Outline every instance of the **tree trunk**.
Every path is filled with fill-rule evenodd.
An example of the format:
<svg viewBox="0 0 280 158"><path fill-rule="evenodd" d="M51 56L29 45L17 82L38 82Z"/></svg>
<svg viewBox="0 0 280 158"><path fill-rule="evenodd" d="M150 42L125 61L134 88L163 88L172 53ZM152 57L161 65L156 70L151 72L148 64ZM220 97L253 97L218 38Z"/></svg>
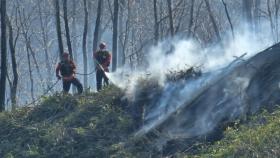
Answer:
<svg viewBox="0 0 280 158"><path fill-rule="evenodd" d="M100 28L101 22L101 14L103 2L103 0L98 0L98 4L97 15L96 19L94 32L93 43L93 52L96 52L98 48L97 49L98 44L98 40L100 35L100 31L101 27Z"/></svg>
<svg viewBox="0 0 280 158"><path fill-rule="evenodd" d="M61 32L60 16L60 13L59 0L54 0L55 2L55 10L56 14L55 12L56 22L56 27L58 42L59 49L60 59L62 59L62 54L64 53L63 44Z"/></svg>
<svg viewBox="0 0 280 158"><path fill-rule="evenodd" d="M164 33L165 31L166 33L165 28L165 24L164 26L162 22L159 22L159 36L160 40L163 40L165 38ZM159 1L159 19L164 19L162 18L166 15L165 14L164 8L163 1Z"/></svg>
<svg viewBox="0 0 280 158"><path fill-rule="evenodd" d="M27 32L25 32L24 35L26 41L26 45L27 49L29 49L31 56L34 62L37 73L40 80L41 81L43 81L43 77L42 77L39 65L36 58L34 50L33 50L31 45L31 41L30 37L27 37ZM41 83L42 85L42 82Z"/></svg>
<svg viewBox="0 0 280 158"><path fill-rule="evenodd" d="M119 33L118 48L118 55L117 60L118 58L117 64L118 62L118 67L119 67L123 66L123 62L122 62L124 54L124 44L123 44L125 39L124 37L126 33L124 29L123 30L124 26L124 12L125 0L120 0L119 18L118 29Z"/></svg>
<svg viewBox="0 0 280 158"><path fill-rule="evenodd" d="M84 9L85 15L84 24L83 39L83 45L82 43L83 47L82 45L83 49L83 56L84 70L84 74L87 74L88 65L87 60L87 40L88 24L88 15L87 0L82 1L84 2ZM84 87L87 88L88 86L88 80L87 75L84 75Z"/></svg>
<svg viewBox="0 0 280 158"><path fill-rule="evenodd" d="M92 53L95 53L97 51L98 47L99 38L100 34L101 26L101 20L102 12L103 0L98 0L97 16L96 18L94 31L93 38ZM95 68L95 62L96 61L92 60L91 65L91 67L90 65L92 72ZM91 57L93 57L92 55Z"/></svg>
<svg viewBox="0 0 280 158"><path fill-rule="evenodd" d="M67 4L67 0L63 0L63 11L64 15L63 18L64 16L64 21L66 34L66 38L68 49L70 56L71 59L73 60L72 46L71 43L70 31L68 21L68 17Z"/></svg>
<svg viewBox="0 0 280 158"><path fill-rule="evenodd" d="M73 53L73 59L77 64L77 58L78 54L77 53L77 30L76 17L77 19L76 14L77 10L76 8L76 4L77 4L76 0L72 0L72 19L73 17L72 26L72 40L73 45L72 49Z"/></svg>
<svg viewBox="0 0 280 158"><path fill-rule="evenodd" d="M253 15L252 11L253 7L253 0L243 0L243 10L244 18L246 19L244 19L247 24L248 24L249 28L249 29L253 30Z"/></svg>
<svg viewBox="0 0 280 158"><path fill-rule="evenodd" d="M173 15L172 8L172 0L167 0L168 8L169 23L170 27L170 32L172 37L173 37L175 32L174 31Z"/></svg>
<svg viewBox="0 0 280 158"><path fill-rule="evenodd" d="M131 26L131 1L127 1L128 12L127 10L127 12L128 14L126 22L126 27L124 39L123 43L123 47L122 54L123 52L121 63L122 66L125 65L126 59L126 53L125 53L127 45L130 32Z"/></svg>
<svg viewBox="0 0 280 158"><path fill-rule="evenodd" d="M17 37L18 39L18 34L17 36L14 43L13 34L13 29L11 23L7 17L7 22L9 30L9 45L11 56L12 66L13 76L13 80L11 85L10 92L11 102L12 110L13 112L16 108L17 101L16 97L17 95L18 79L18 75L16 59L16 50L15 52Z"/></svg>
<svg viewBox="0 0 280 158"><path fill-rule="evenodd" d="M277 38L276 39L277 42L279 42L279 24L278 20L279 14L280 1L279 0L275 0L274 2L275 8L275 18L274 16L275 22L275 33Z"/></svg>
<svg viewBox="0 0 280 158"><path fill-rule="evenodd" d="M31 35L28 34L28 29L29 31L30 27L27 23L28 23L28 19L24 11L24 9L21 13L19 9L19 17L20 25L22 28L22 34L25 41L26 53L27 53L28 65L29 73L31 84L31 96L33 100L35 99L34 94L34 80L32 72L31 59L32 56L37 73L39 77L38 81L42 84L44 83L39 81L43 81L43 78L40 71L39 65L36 58L35 53L32 48L31 43Z"/></svg>
<svg viewBox="0 0 280 158"><path fill-rule="evenodd" d="M180 30L181 32L181 28L183 21L183 17L184 19L186 9L181 9L180 5L181 6L184 8L185 8L187 2L183 0L181 0L177 3L175 11L176 11L178 7L178 10L180 10L177 14L177 21L178 21L176 26L175 27L175 34L177 34Z"/></svg>
<svg viewBox="0 0 280 158"><path fill-rule="evenodd" d="M117 61L118 51L117 53L118 49L118 23L119 7L119 2L118 0L114 0L114 9L113 26L113 45L112 52L113 56L112 65L112 70L113 72L116 71L117 67Z"/></svg>
<svg viewBox="0 0 280 158"><path fill-rule="evenodd" d="M208 0L205 0L206 7L209 14L210 19L212 24L214 28L215 33L218 39L218 40L220 43L220 45L222 41L218 27L215 21L215 19L212 11L211 10L210 5Z"/></svg>
<svg viewBox="0 0 280 158"><path fill-rule="evenodd" d="M77 1L76 0L72 0L72 19L73 17L72 26L72 40L73 45L71 44L71 40L68 21L68 15L67 15L63 17L67 17L67 27L65 24L65 28L67 28L68 26L68 31L67 31L69 35L68 34L67 42L68 50L70 44L70 51L69 51L70 56L75 63L78 63L77 59L78 57L78 52L77 48L79 44L78 43L80 42L77 42L77 33L76 14ZM72 92L73 94L77 93L77 88L73 86L72 87ZM65 6L65 2L64 5L65 7L66 5L66 14L68 14L67 11L67 1ZM71 52L73 53L70 54L70 52ZM64 13L65 15L65 12Z"/></svg>
<svg viewBox="0 0 280 158"><path fill-rule="evenodd" d="M260 24L261 14L261 10L260 12L261 8L260 9L261 5L261 1L259 0L255 0L254 15L254 19L255 31L256 33L260 31Z"/></svg>
<svg viewBox="0 0 280 158"><path fill-rule="evenodd" d="M93 39L94 23L95 19L90 17L94 17L92 16L95 15L93 12L95 4L96 3L89 3L88 1L87 5L88 11L88 27L87 31L88 29L87 35L88 33L87 38L87 51L88 61L87 59L88 65L88 71L92 72L93 70L94 72L94 64L92 58L93 53L92 49L93 43ZM93 80L94 75L90 76L88 76L88 80ZM91 83L89 83L88 86L91 87Z"/></svg>
<svg viewBox="0 0 280 158"><path fill-rule="evenodd" d="M154 28L155 30L154 31L155 45L157 45L159 41L159 24L158 19L157 4L157 0L153 0L154 14L154 21L155 25Z"/></svg>
<svg viewBox="0 0 280 158"><path fill-rule="evenodd" d="M5 103L6 85L7 67L7 53L6 30L6 0L1 0L1 68L0 85L0 112L4 111L5 109Z"/></svg>
<svg viewBox="0 0 280 158"><path fill-rule="evenodd" d="M51 85L52 73L51 71L52 69L50 61L49 56L48 41L49 37L47 32L46 29L47 26L44 24L43 17L41 9L41 2L39 2L38 5L39 10L40 24L42 32L43 43L43 47L45 55L45 59L47 71L47 83L49 87Z"/></svg>
<svg viewBox="0 0 280 158"><path fill-rule="evenodd" d="M270 0L267 0L267 7L268 15L270 23L271 31L271 35L274 39L274 34L275 36L274 31L274 26L273 21L271 8L270 4ZM275 38L276 40L276 37Z"/></svg>
<svg viewBox="0 0 280 158"><path fill-rule="evenodd" d="M188 33L187 37L190 38L191 36L193 24L194 9L194 2L196 1L192 0L191 3L190 16L188 29Z"/></svg>
<svg viewBox="0 0 280 158"><path fill-rule="evenodd" d="M30 89L32 101L34 102L35 99L34 94L34 81L32 71L31 65L30 54L28 47L29 46L26 46L26 50L28 62L29 77L30 79Z"/></svg>
<svg viewBox="0 0 280 158"><path fill-rule="evenodd" d="M229 22L230 26L233 39L235 39L233 26L231 20L228 10L227 5L224 1L225 0L222 0L222 2L224 6L227 18Z"/></svg>

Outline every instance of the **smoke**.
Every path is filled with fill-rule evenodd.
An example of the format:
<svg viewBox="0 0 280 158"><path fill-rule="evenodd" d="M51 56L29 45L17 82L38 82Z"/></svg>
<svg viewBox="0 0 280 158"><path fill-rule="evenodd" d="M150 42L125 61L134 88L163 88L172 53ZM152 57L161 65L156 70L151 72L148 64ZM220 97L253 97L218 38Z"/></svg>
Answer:
<svg viewBox="0 0 280 158"><path fill-rule="evenodd" d="M224 41L222 45L203 47L191 39L187 40L183 39L169 39L160 43L156 46L151 47L147 56L147 65L145 69L136 70L132 71L127 67L120 69L115 73L108 74L112 82L126 91L127 97L133 101L136 99L138 90L142 85L138 83L140 79L145 79L158 82L162 87L162 94L154 100L150 106L153 107L145 112L144 125L135 135L142 135L148 132L152 129L158 126L165 121L176 112L189 105L207 89L218 82L227 75L231 74L234 69L241 64L243 59L248 59L273 43L265 34L256 37L255 34L248 32L247 33L237 34L235 40ZM192 121L193 126L187 129L183 128L171 128L169 126L166 130L170 138L183 137L191 137L204 134L210 131L228 114L230 118L234 118L240 114L245 112L246 108L242 106L243 100L242 95L227 106L219 106L228 100L229 96L236 96L246 89L250 81L247 77L238 77L230 83L229 87L239 87L230 89L223 89L223 95L220 99L220 103L216 104L217 106L208 107L201 110L200 116ZM166 74L170 71L176 71L186 69L192 66L202 68L203 74L199 79L195 80L173 83L166 81ZM187 120L190 116L182 116L179 120ZM240 55L244 58L236 60Z"/></svg>
<svg viewBox="0 0 280 158"><path fill-rule="evenodd" d="M148 113L145 119L149 120L145 126L135 134L138 135L142 135L146 133L163 122L176 112L187 106L193 102L197 98L207 89L215 84L233 71L235 67L239 65L238 62L223 70L218 70L211 73L205 74L197 80L193 80L190 82L185 82L178 84L172 85L168 84L164 90L162 97L158 100L161 100L156 104L154 109ZM196 132L189 132L188 131L189 135L195 136L205 132L209 130L214 127L214 122L208 120L208 115L212 109L204 109L204 111L199 119L194 121L196 121L195 126L191 130L195 130ZM198 127L207 129L208 130L197 129Z"/></svg>
<svg viewBox="0 0 280 158"><path fill-rule="evenodd" d="M177 124L177 128L172 128L166 129L167 133L168 133L169 139L180 138L190 138L208 133L208 132L213 130L218 124L220 122L225 118L229 118L231 121L236 119L247 112L247 108L245 100L246 95L243 94L244 90L248 87L249 83L249 78L240 78L238 77L232 81L227 82L230 85L225 85L222 90L222 94L220 98L212 99L213 103L205 101L206 107L200 108L198 109L199 113L199 116L191 116L196 117L193 121L193 126L186 128L181 126L182 122L186 123L190 121L185 120L179 120ZM201 92L213 84L217 83L222 78L228 75L240 64L236 63L235 65L220 73L213 76L214 80L212 79L209 83L210 85L205 84L200 87L197 93L201 94ZM191 101L187 100L187 101L188 104ZM190 98L193 99L195 98Z"/></svg>

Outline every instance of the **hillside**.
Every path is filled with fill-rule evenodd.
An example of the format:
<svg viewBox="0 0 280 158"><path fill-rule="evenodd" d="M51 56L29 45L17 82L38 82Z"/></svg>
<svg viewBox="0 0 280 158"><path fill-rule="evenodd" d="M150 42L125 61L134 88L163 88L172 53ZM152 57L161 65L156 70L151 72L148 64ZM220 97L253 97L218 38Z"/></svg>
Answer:
<svg viewBox="0 0 280 158"><path fill-rule="evenodd" d="M249 158L258 157L279 157L280 155L280 122L280 108L278 107L274 112L270 113L266 110L263 111L257 115L253 116L245 123L236 122L233 127L228 127L224 133L224 138L212 144L206 145L204 144L200 146L200 148L196 154L192 154L190 153L183 157L216 157L220 158L229 157L251 157Z"/></svg>
<svg viewBox="0 0 280 158"><path fill-rule="evenodd" d="M121 90L112 86L99 93L93 93L82 96L75 96L56 94L44 99L41 104L33 108L23 108L13 113L2 113L0 116L0 135L1 139L0 144L0 157L10 158L35 157L103 157L161 157L162 155L169 156L168 151L159 151L157 147L147 137L135 139L134 134L136 128L135 123L129 111L122 104L120 100L123 94ZM200 139L189 147L183 150L181 149L171 154L176 157L220 157L233 156L238 157L242 156L247 157L271 157L280 155L279 150L280 145L279 141L280 109L278 108L272 113L264 111L242 123L238 121L226 129L224 136L221 140L214 142L203 141Z"/></svg>
<svg viewBox="0 0 280 158"><path fill-rule="evenodd" d="M162 158L255 157L280 157L280 96L280 0L159 0L7 0L0 0L0 35L0 158L139 158Z"/></svg>
<svg viewBox="0 0 280 158"><path fill-rule="evenodd" d="M55 157L106 157L117 153L116 149L124 142L127 140L132 130L132 122L130 117L120 110L119 106L114 103L115 99L120 95L119 90L115 88L109 88L106 90L99 94L88 94L85 96L72 96L57 94L47 98L38 106L34 108L23 108L14 113L2 113L0 119L0 135L1 139L0 146L0 157Z"/></svg>

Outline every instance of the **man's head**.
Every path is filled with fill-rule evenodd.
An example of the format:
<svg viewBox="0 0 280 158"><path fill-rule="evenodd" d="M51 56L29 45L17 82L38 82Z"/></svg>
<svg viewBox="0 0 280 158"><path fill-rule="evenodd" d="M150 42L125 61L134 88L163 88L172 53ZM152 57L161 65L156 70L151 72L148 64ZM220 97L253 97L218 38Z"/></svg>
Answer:
<svg viewBox="0 0 280 158"><path fill-rule="evenodd" d="M106 47L106 43L102 42L99 44L99 48L101 49L105 49Z"/></svg>
<svg viewBox="0 0 280 158"><path fill-rule="evenodd" d="M64 52L62 55L62 59L65 61L70 60L69 55L67 52Z"/></svg>

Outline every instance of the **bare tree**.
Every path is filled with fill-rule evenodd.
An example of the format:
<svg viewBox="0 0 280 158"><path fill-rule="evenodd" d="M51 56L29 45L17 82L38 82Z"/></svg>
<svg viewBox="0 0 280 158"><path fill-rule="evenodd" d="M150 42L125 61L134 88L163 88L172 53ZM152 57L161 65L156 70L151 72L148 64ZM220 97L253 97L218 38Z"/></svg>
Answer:
<svg viewBox="0 0 280 158"><path fill-rule="evenodd" d="M230 16L228 11L227 4L223 1L225 0L222 0L222 2L224 6L227 18L229 22L230 26L233 39L235 38L234 33L233 24L232 24Z"/></svg>
<svg viewBox="0 0 280 158"><path fill-rule="evenodd" d="M94 32L93 43L93 51L94 53L97 49L99 36L100 36L100 32L101 26L100 28L101 22L101 16L102 10L103 0L98 0L97 16L96 19Z"/></svg>
<svg viewBox="0 0 280 158"><path fill-rule="evenodd" d="M258 32L260 31L260 26L261 12L261 0L255 0L254 15L254 19L255 31ZM275 11L277 7L278 6L275 6Z"/></svg>
<svg viewBox="0 0 280 158"><path fill-rule="evenodd" d="M192 31L193 24L194 20L193 18L194 14L194 5L195 1L193 0L191 0L191 3L190 16L188 28L188 33L187 37L190 38Z"/></svg>
<svg viewBox="0 0 280 158"><path fill-rule="evenodd" d="M6 0L1 0L1 68L0 85L0 112L4 111L5 109L5 103L6 85L7 67L7 53L6 30Z"/></svg>
<svg viewBox="0 0 280 158"><path fill-rule="evenodd" d="M245 21L249 26L252 30L253 28L253 0L245 0L241 1L243 2L243 10Z"/></svg>
<svg viewBox="0 0 280 158"><path fill-rule="evenodd" d="M32 56L37 73L37 74L39 77L39 81L43 81L43 77L42 77L39 64L36 57L36 54L31 44L32 44L31 37L33 36L33 32L30 33L30 31L32 31L31 23L32 19L31 18L31 14L29 14L27 15L25 10L23 7L22 9L18 9L19 20L21 29L21 33L22 33L27 53L28 53L28 64L30 61L29 73L30 71L30 79L32 80L31 85L32 97L34 100L34 91L33 80L32 69L31 65L32 65L30 56L31 58ZM44 82L40 82L41 84ZM20 5L19 2L18 5Z"/></svg>
<svg viewBox="0 0 280 158"><path fill-rule="evenodd" d="M155 44L157 44L159 40L159 26L158 17L157 4L157 0L153 0L154 15L154 21L155 25L154 28L154 32Z"/></svg>
<svg viewBox="0 0 280 158"><path fill-rule="evenodd" d="M71 42L70 31L68 21L68 15L67 4L67 0L63 0L63 11L64 15L63 13L64 16L63 16L65 27L66 34L66 38L68 49L70 56L71 59L73 59L72 47Z"/></svg>
<svg viewBox="0 0 280 158"><path fill-rule="evenodd" d="M274 35L274 26L273 21L271 8L270 4L270 0L267 0L267 7L268 15L270 23L271 31L271 35Z"/></svg>
<svg viewBox="0 0 280 158"><path fill-rule="evenodd" d="M51 66L51 64L49 55L49 51L48 44L49 36L46 29L47 27L47 25L45 25L42 13L42 10L41 5L42 1L38 2L38 9L39 13L40 25L42 31L43 47L43 48L45 55L46 66L48 75L47 76L47 82L49 87L51 83L51 69L52 71Z"/></svg>
<svg viewBox="0 0 280 158"><path fill-rule="evenodd" d="M19 35L19 31L17 31L15 38L14 40L14 37L12 25L10 21L7 16L7 21L9 32L9 45L11 58L12 64L13 80L10 84L10 94L12 106L12 110L13 112L16 108L17 101L17 97L18 79L19 77L17 68L16 55L16 45Z"/></svg>
<svg viewBox="0 0 280 158"><path fill-rule="evenodd" d="M214 30L219 42L221 43L222 41L218 27L215 21L215 19L212 11L211 10L210 5L208 0L205 0L206 8L209 14L210 19L212 24L214 28Z"/></svg>
<svg viewBox="0 0 280 158"><path fill-rule="evenodd" d="M77 61L77 55L78 57L77 48L78 47L77 40L77 2L76 0L72 0L72 27L71 25L72 29L72 40L73 46L72 44L73 48L72 46L73 55L73 59L76 63Z"/></svg>
<svg viewBox="0 0 280 158"><path fill-rule="evenodd" d="M122 17L124 13L124 10L121 11L120 16L120 22L119 27L120 27L119 31L121 32L119 46L119 58L121 58L117 61L119 61L119 66L121 66L125 65L126 59L126 51L128 43L131 27L131 1L127 1L127 18L125 24L125 26L123 26L122 21ZM121 1L122 6L124 6L126 1L124 0ZM126 29L124 31L122 28L123 27Z"/></svg>
<svg viewBox="0 0 280 158"><path fill-rule="evenodd" d="M24 41L26 52L28 67L28 71L30 82L30 92L32 101L36 100L35 99L34 85L33 70L32 72L31 54L33 54L34 53L31 47L31 39L29 33L29 32L31 29L30 25L27 24L30 19L30 16L26 16L24 10L25 9L18 9L18 13L19 17L21 31L24 39L26 41ZM37 62L36 61L35 57L34 56L34 60L38 73L39 71L39 67ZM18 2L18 6L20 5Z"/></svg>
<svg viewBox="0 0 280 158"><path fill-rule="evenodd" d="M29 51L30 54L34 62L37 73L39 77L40 81L43 81L43 78L41 74L40 67L37 60L34 49L33 49L31 44L32 44L31 38L33 35L33 33L29 33L32 28L31 29L31 24L26 24L31 21L29 17L27 17L23 9L22 13L19 9L18 14L19 12L19 19L21 26L21 31L25 41L26 50Z"/></svg>
<svg viewBox="0 0 280 158"><path fill-rule="evenodd" d="M87 40L88 24L88 15L87 0L83 0L84 6L85 17L84 22L83 40L83 45L82 43L83 51L83 58L84 70L84 74L87 74L88 69L87 56ZM88 86L88 80L87 75L84 75L84 87L87 88Z"/></svg>
<svg viewBox="0 0 280 158"><path fill-rule="evenodd" d="M34 53L31 47L31 39L29 34L30 26L31 25L27 25L27 21L29 20L29 15L27 18L23 9L22 12L19 8L18 12L19 18L20 23L21 31L23 35L26 52L28 66L28 70L30 82L30 88L31 98L33 102L35 99L34 85L33 70L32 72L31 54L35 54ZM36 61L35 57L34 56L34 61L38 72L39 74L39 67L37 62ZM20 5L19 3L18 5Z"/></svg>
<svg viewBox="0 0 280 158"><path fill-rule="evenodd" d="M119 8L119 2L118 0L114 0L114 7L113 24L113 47L112 51L113 57L112 66L112 70L113 72L116 71L117 67L117 61L118 51L117 53L118 49L118 24Z"/></svg>
<svg viewBox="0 0 280 158"><path fill-rule="evenodd" d="M278 17L279 19L279 15L280 1L279 0L276 0L274 1L275 11L274 15L275 14L274 20L275 18L274 22L275 20L275 33L277 37L276 40L278 43L279 39L279 21Z"/></svg>
<svg viewBox="0 0 280 158"><path fill-rule="evenodd" d="M172 8L172 0L167 0L168 8L169 21L170 29L171 36L173 37L175 32L174 29L173 15Z"/></svg>
<svg viewBox="0 0 280 158"><path fill-rule="evenodd" d="M31 64L30 53L28 47L26 47L26 51L28 62L29 77L30 79L30 89L32 101L36 100L35 99L34 90L34 81L32 69Z"/></svg>
<svg viewBox="0 0 280 158"><path fill-rule="evenodd" d="M125 32L124 31L124 14L125 0L120 0L119 5L120 5L119 12L119 17L118 30L119 34L118 41L118 55L117 60L118 58L117 64L118 62L118 67L122 66L123 63L122 62L123 57L122 57L124 54L124 47L123 49L124 36Z"/></svg>
<svg viewBox="0 0 280 158"><path fill-rule="evenodd" d="M61 32L60 16L60 13L59 0L54 0L55 6L55 11L56 23L56 27L58 42L59 50L60 58L62 58L62 55L64 51L63 46L63 44Z"/></svg>

